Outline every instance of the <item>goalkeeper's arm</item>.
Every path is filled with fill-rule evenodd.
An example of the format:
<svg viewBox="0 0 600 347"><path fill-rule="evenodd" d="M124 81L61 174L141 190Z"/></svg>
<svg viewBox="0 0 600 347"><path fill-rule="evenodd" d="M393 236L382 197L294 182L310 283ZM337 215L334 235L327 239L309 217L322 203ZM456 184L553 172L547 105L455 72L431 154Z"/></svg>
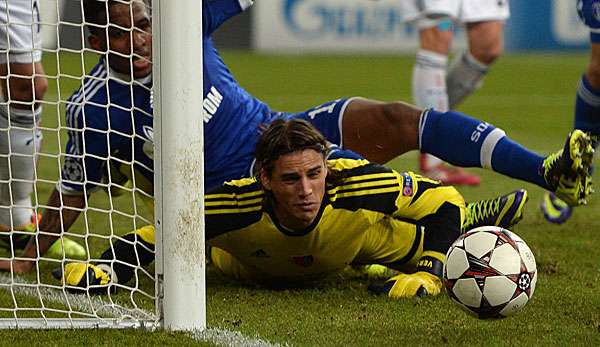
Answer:
<svg viewBox="0 0 600 347"><path fill-rule="evenodd" d="M373 292L386 294L392 298L403 298L427 295L436 295L441 292L442 284L443 267L445 260L445 254L455 239L459 237L461 231L462 219L464 215L464 206L445 202L433 213L421 219L418 223L424 231L422 246L423 252L417 255L418 262L414 273L406 274L400 274L391 278L384 283L374 283L368 288Z"/></svg>
<svg viewBox="0 0 600 347"><path fill-rule="evenodd" d="M57 279L61 279L68 286L86 289L91 285L90 292L102 293L106 292L105 288L111 284L117 283L124 284L130 281L134 274L137 267L149 265L154 260L155 238L155 231L154 226L148 225L127 234L112 244L101 256L101 261L94 264L86 263L71 263L65 264L64 268L54 270L53 274Z"/></svg>
<svg viewBox="0 0 600 347"><path fill-rule="evenodd" d="M30 258L31 260L0 261L0 271L12 271L16 273L22 273L30 271L34 266L36 260L39 256L43 256L48 249L59 237L61 233L67 231L74 223L85 206L86 200L84 195L68 195L62 194L55 188L48 200L47 207L44 212L39 225L39 231L35 237L31 237L21 256L23 258Z"/></svg>

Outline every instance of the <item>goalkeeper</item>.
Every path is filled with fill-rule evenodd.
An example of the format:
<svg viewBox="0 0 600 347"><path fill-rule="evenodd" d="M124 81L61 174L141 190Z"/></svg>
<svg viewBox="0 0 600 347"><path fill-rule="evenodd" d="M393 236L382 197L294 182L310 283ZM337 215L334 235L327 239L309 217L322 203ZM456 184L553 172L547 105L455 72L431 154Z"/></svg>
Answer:
<svg viewBox="0 0 600 347"><path fill-rule="evenodd" d="M393 298L410 297L419 294L437 295L442 287L441 276L446 251L460 233L465 217L465 204L463 198L454 188L411 173L400 173L356 157L352 152L331 149L323 136L305 120L275 120L261 137L256 148L257 177L231 181L205 197L206 215L206 235L210 249L210 257L215 266L225 274L237 279L279 286L284 285L305 284L341 270L348 265L381 264L405 272L390 278L382 287L373 287ZM94 264L70 263L54 273L72 289L83 287L102 292L113 283L126 283L133 277L136 266L146 265L154 259L154 229L150 225L125 236L125 240L118 241L101 256L107 261ZM497 199L470 206L470 218L464 226L470 228L485 224L500 224L507 227L519 220L527 196L523 190ZM493 214L476 213L484 204L491 205L495 203L501 207Z"/></svg>
<svg viewBox="0 0 600 347"><path fill-rule="evenodd" d="M441 113L434 110L422 110L401 102L384 102L357 97L334 100L300 113L277 112L242 88L234 78L213 44L211 36L224 22L251 6L252 0L223 0L219 1L203 1L202 22L203 26L204 106L202 115L204 123L205 191L220 187L223 182L250 176L260 126L281 118L300 118L311 122L332 143L354 151L373 162L384 163L410 150L422 150L458 166L487 167L506 175L534 183L559 195L573 205L583 204L591 191L591 178L588 172L592 150L590 137L580 131L574 131L568 138L564 148L547 157L539 156L511 140L502 130L482 121L454 112ZM50 195L35 240L28 243L20 258L0 262L0 271L29 272L59 234L67 232L87 205L89 195L100 188L124 187L127 180L117 181L116 176L129 177L134 191L151 199L153 192L153 159L152 54L151 17L143 0L107 1L83 0L85 22L90 33L88 40L91 48L103 53L97 64L82 81L81 87L69 98L66 108L66 125L69 130L60 182ZM120 163L119 172L109 170L114 162Z"/></svg>

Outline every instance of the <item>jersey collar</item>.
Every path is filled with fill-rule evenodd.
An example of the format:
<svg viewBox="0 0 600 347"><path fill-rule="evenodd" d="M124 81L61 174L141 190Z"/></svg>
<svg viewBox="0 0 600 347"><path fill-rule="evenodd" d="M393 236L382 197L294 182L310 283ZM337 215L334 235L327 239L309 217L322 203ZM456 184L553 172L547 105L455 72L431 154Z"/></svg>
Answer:
<svg viewBox="0 0 600 347"><path fill-rule="evenodd" d="M308 234L317 227L322 217L324 210L329 203L329 200L327 194L325 194L320 208L315 219L309 226L302 230L292 230L285 227L280 223L276 215L272 205L271 200L267 200L265 211L268 213L277 229L284 234L288 236L304 236Z"/></svg>
<svg viewBox="0 0 600 347"><path fill-rule="evenodd" d="M125 74L118 72L111 68L105 59L102 60L104 64L107 69L109 77L110 78L115 81L124 84L130 84L133 80L129 74ZM152 81L152 72L150 74L144 77L138 78L134 78L133 81L137 82L136 84L147 85Z"/></svg>

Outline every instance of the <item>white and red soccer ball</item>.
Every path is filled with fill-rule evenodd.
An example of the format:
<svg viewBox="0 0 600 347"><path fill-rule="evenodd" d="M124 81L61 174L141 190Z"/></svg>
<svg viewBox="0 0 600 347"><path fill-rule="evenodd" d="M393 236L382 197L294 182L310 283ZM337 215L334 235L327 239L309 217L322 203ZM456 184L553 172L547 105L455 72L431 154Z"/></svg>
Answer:
<svg viewBox="0 0 600 347"><path fill-rule="evenodd" d="M450 297L464 309L480 318L498 318L512 315L524 307L534 293L537 277L537 271L535 259L533 253L524 241L514 233L503 228L492 226L486 226L471 230L461 235L448 250L443 273L445 286Z"/></svg>

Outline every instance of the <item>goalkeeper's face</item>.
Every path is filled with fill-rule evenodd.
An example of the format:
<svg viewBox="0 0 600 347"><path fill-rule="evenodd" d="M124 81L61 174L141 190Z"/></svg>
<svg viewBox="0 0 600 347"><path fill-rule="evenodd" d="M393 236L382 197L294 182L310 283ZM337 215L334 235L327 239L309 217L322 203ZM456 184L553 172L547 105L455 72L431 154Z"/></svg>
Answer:
<svg viewBox="0 0 600 347"><path fill-rule="evenodd" d="M303 230L313 222L317 216L323 200L326 184L327 168L323 154L313 149L307 149L283 155L275 162L271 174L261 173L261 181L265 189L272 192L274 200L274 210L278 220L284 226L293 230Z"/></svg>
<svg viewBox="0 0 600 347"><path fill-rule="evenodd" d="M104 52L108 51L108 58L110 67L116 71L128 75L133 74L133 77L138 78L148 76L152 70L151 56L152 50L151 19L146 6L142 0L126 3L113 3L109 9L108 27L107 31L100 31L90 36L90 43L93 48ZM106 40L108 37L108 45Z"/></svg>

